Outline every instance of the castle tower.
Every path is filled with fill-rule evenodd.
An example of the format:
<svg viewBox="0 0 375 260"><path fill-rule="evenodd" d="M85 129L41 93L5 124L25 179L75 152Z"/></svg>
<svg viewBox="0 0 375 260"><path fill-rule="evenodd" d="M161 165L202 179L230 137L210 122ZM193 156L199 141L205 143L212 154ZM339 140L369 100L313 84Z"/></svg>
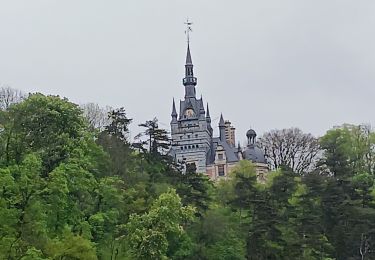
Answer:
<svg viewBox="0 0 375 260"><path fill-rule="evenodd" d="M212 145L212 133L211 120L208 109L206 113L204 106L203 98L197 99L196 92L197 79L194 75L192 58L191 57L190 45L188 42L185 66L185 76L183 79L183 84L185 91L184 100L180 100L179 107L179 114L177 112L174 100L172 104L171 123L172 149L171 147L170 155L182 163L195 163L198 172L202 173L206 173L207 159L209 156Z"/></svg>

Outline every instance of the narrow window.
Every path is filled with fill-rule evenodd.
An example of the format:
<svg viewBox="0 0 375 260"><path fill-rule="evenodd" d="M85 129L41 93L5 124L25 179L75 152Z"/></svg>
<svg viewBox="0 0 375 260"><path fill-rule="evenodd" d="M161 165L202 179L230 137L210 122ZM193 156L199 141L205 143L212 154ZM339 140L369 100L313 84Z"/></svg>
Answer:
<svg viewBox="0 0 375 260"><path fill-rule="evenodd" d="M218 168L218 175L220 176L224 176L225 175L224 166L225 165L219 165Z"/></svg>

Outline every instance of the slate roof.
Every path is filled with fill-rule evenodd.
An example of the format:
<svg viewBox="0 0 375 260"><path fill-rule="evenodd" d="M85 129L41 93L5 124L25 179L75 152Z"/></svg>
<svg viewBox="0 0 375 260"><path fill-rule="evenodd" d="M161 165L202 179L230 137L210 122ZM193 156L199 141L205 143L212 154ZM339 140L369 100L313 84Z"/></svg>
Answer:
<svg viewBox="0 0 375 260"><path fill-rule="evenodd" d="M237 154L237 148L231 146L225 141L221 141L219 137L217 137L212 139L213 141L213 152L211 152L211 158L207 161L211 164L214 163L215 158L215 154L216 148L220 145L222 146L225 152L226 158L227 158L227 162L238 162L239 160Z"/></svg>
<svg viewBox="0 0 375 260"><path fill-rule="evenodd" d="M180 104L179 119L184 119L184 113L187 108L192 108L197 116L199 116L201 110L203 109L204 112L204 109L203 100L201 99L192 98L188 98L185 100L180 100Z"/></svg>
<svg viewBox="0 0 375 260"><path fill-rule="evenodd" d="M187 49L186 61L186 65L191 65L193 64L192 61L190 50L189 43Z"/></svg>
<svg viewBox="0 0 375 260"><path fill-rule="evenodd" d="M243 155L244 159L246 159L256 163L267 163L263 152L260 148L253 144L251 144L247 146L248 147L244 150Z"/></svg>

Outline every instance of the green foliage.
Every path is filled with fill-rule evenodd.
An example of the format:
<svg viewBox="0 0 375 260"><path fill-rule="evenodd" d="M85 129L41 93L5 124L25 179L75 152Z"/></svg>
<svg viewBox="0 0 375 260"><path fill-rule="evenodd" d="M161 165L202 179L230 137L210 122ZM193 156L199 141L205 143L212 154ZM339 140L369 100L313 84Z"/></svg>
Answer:
<svg viewBox="0 0 375 260"><path fill-rule="evenodd" d="M359 126L344 125L343 127L331 130L321 139L322 146L324 150L324 156L322 164L327 166L333 177L328 177L323 191L321 197L326 235L328 239L334 247L335 255L338 259L342 259L359 257L358 252L362 252L362 258L373 257L370 248L375 246L374 233L375 208L372 202L371 192L374 182L373 163L374 165L373 134L367 127Z"/></svg>
<svg viewBox="0 0 375 260"><path fill-rule="evenodd" d="M175 242L184 238L184 232L183 224L193 219L194 208L190 207L186 207L182 206L181 200L174 190L169 190L168 192L161 195L153 204L147 213L140 215L131 215L127 228L129 235L129 242L133 255L138 259L167 259L167 253L169 250L169 254L174 253L169 246L171 241L174 241L174 246L179 244Z"/></svg>
<svg viewBox="0 0 375 260"><path fill-rule="evenodd" d="M144 123L138 125L141 127L143 127L147 129L137 137L139 138L146 135L148 141L144 141L140 144L145 145L147 144L149 149L149 153L155 156L160 154L163 150L167 150L168 149L170 144L168 136L166 130L159 128L157 118L152 119L154 120L149 120Z"/></svg>
<svg viewBox="0 0 375 260"><path fill-rule="evenodd" d="M58 260L63 259L72 259L70 260L78 259L93 260L97 260L96 252L92 242L78 235L74 235L73 233L68 230L64 230L61 237L55 239L48 244L46 248L47 255L54 259Z"/></svg>
<svg viewBox="0 0 375 260"><path fill-rule="evenodd" d="M8 119L4 125L4 131L2 134L5 140L5 147L1 157L7 165L14 163L20 163L26 154L33 152L38 153L43 163L43 172L47 173L55 167L62 161L68 158L70 154L80 141L86 126L81 116L81 111L77 105L69 102L65 99L61 99L57 96L45 96L41 94L33 94L22 102L10 107L8 113Z"/></svg>
<svg viewBox="0 0 375 260"><path fill-rule="evenodd" d="M211 245L207 248L206 255L207 259L228 260L241 260L245 259L245 244L243 240L239 239L237 235L232 232L233 233L227 233L227 235L220 240Z"/></svg>
<svg viewBox="0 0 375 260"><path fill-rule="evenodd" d="M328 131L320 140L321 160L315 172L299 175L289 168L279 167L277 171L268 173L266 183L259 183L256 167L248 161L241 161L231 172L228 179L214 183L203 174L196 173L195 165L187 165L185 173L180 172L181 165L177 165L164 153L169 147L167 132L159 128L156 119L144 123L145 130L143 134L148 139L132 145L127 138L130 121L122 108L111 111L108 122L100 133L87 125L77 105L56 96L33 94L21 102L13 105L0 112L0 259L40 260L45 259L224 259L367 259L375 259L375 151L375 134L369 127L347 125Z"/></svg>

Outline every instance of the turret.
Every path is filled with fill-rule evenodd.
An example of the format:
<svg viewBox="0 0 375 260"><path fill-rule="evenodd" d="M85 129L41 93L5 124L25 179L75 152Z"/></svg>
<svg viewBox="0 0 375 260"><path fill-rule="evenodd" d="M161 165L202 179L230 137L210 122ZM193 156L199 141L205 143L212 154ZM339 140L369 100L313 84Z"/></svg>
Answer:
<svg viewBox="0 0 375 260"><path fill-rule="evenodd" d="M209 109L208 103L207 102L206 117L207 127L208 127L211 137L213 133L213 130L211 124L211 119Z"/></svg>
<svg viewBox="0 0 375 260"><path fill-rule="evenodd" d="M225 130L225 124L222 113L220 118L219 125L219 134L220 134L219 136L221 141L224 141L222 142L226 141Z"/></svg>
<svg viewBox="0 0 375 260"><path fill-rule="evenodd" d="M173 98L172 110L171 117L172 117L171 124L173 123L177 123L177 113L175 105L175 102Z"/></svg>
<svg viewBox="0 0 375 260"><path fill-rule="evenodd" d="M248 146L254 146L255 142L256 142L256 138L257 134L256 134L255 130L251 129L249 130L248 130L246 134L248 141Z"/></svg>

